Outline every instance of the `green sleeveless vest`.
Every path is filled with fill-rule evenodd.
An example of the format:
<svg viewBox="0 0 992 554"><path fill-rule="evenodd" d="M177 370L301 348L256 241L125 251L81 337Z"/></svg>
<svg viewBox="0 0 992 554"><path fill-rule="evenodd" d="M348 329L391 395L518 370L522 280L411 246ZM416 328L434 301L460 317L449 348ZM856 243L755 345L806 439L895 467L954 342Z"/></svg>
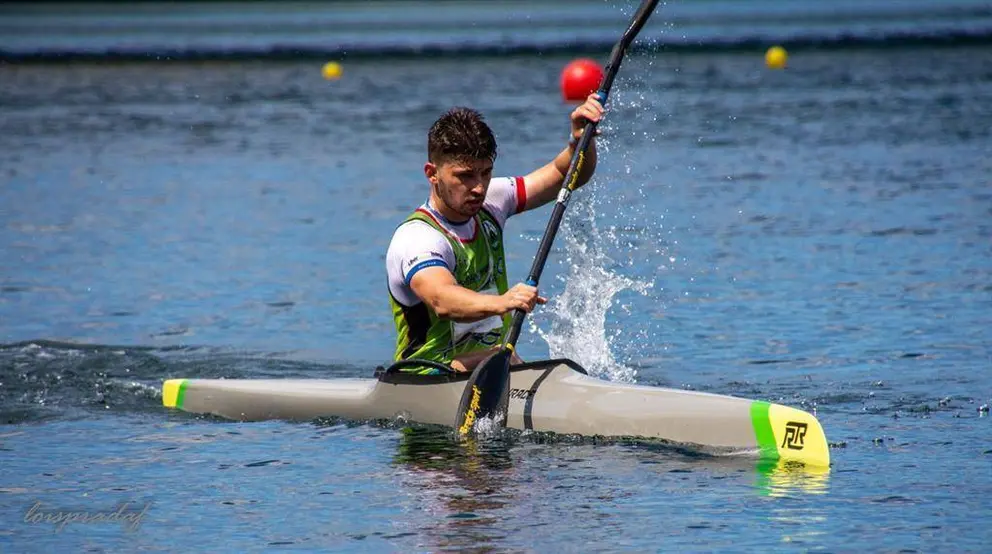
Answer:
<svg viewBox="0 0 992 554"><path fill-rule="evenodd" d="M455 356L496 346L501 342L511 323L511 315L497 316L478 322L465 324L439 319L436 313L424 302L408 307L399 303L390 295L390 302L397 333L394 361L411 358L419 358L450 364ZM419 220L438 230L449 242L456 258L453 273L458 284L473 291L503 294L508 290L503 243L502 229L496 219L483 208L475 217L476 231L471 241L464 242L444 229L426 212L418 209L403 222ZM411 368L412 372L430 372Z"/></svg>

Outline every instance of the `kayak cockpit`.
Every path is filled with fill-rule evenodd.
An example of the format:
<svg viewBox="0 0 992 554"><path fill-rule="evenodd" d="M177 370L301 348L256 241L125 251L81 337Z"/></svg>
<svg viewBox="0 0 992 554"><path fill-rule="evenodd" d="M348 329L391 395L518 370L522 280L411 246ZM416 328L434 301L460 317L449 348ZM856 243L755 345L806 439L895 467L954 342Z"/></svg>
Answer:
<svg viewBox="0 0 992 554"><path fill-rule="evenodd" d="M374 376L379 382L391 384L435 384L467 381L471 374L470 372L458 372L448 365L430 360L412 358L398 361L387 367L380 366L375 369ZM576 372L585 375L589 375L587 371L575 361L569 359L561 358L562 359L543 360L519 364L510 366L510 373L521 371L549 369L562 365L566 366ZM436 374L418 374L402 371L406 368L425 368L437 369Z"/></svg>

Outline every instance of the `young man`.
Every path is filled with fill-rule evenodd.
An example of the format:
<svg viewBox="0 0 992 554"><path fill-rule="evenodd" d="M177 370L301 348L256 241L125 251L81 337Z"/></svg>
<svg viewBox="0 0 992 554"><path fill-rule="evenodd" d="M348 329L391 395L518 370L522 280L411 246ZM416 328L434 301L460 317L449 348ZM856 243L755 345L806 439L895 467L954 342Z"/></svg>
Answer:
<svg viewBox="0 0 992 554"><path fill-rule="evenodd" d="M429 198L395 230L387 253L386 262L390 301L397 331L395 360L417 358L446 363L457 371L470 371L498 346L509 327L514 309L530 312L537 303L546 303L535 287L520 283L508 288L503 245L503 226L510 216L542 206L556 198L563 184L574 149L587 121L600 121L605 111L594 93L570 114L571 136L568 146L547 164L522 177L492 178L497 151L495 137L479 112L466 108L452 108L434 123L428 133L428 160L423 169L430 186ZM596 167L596 141L592 141L576 184L583 185L590 179ZM437 373L437 369L412 369L421 374Z"/></svg>

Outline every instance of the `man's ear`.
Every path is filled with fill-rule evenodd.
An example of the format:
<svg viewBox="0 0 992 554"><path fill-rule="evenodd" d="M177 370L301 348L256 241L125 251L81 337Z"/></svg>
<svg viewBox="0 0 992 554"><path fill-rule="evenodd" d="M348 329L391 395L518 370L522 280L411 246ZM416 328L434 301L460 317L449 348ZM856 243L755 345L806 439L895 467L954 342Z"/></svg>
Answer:
<svg viewBox="0 0 992 554"><path fill-rule="evenodd" d="M438 176L437 178L438 169L436 165L432 163L426 162L424 167L424 171L425 175L429 181L433 185L438 185Z"/></svg>

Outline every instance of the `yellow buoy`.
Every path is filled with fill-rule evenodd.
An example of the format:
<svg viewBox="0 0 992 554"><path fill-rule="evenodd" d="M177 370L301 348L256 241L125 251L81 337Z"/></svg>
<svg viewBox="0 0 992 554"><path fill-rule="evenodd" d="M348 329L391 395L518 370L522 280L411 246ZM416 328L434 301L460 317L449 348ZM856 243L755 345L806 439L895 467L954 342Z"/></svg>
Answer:
<svg viewBox="0 0 992 554"><path fill-rule="evenodd" d="M342 75L342 68L340 64L332 61L325 64L322 69L322 74L325 79L330 80L334 80L339 79Z"/></svg>
<svg viewBox="0 0 992 554"><path fill-rule="evenodd" d="M772 46L766 51L765 60L767 67L771 69L781 69L786 66L788 55L785 49L779 46Z"/></svg>

